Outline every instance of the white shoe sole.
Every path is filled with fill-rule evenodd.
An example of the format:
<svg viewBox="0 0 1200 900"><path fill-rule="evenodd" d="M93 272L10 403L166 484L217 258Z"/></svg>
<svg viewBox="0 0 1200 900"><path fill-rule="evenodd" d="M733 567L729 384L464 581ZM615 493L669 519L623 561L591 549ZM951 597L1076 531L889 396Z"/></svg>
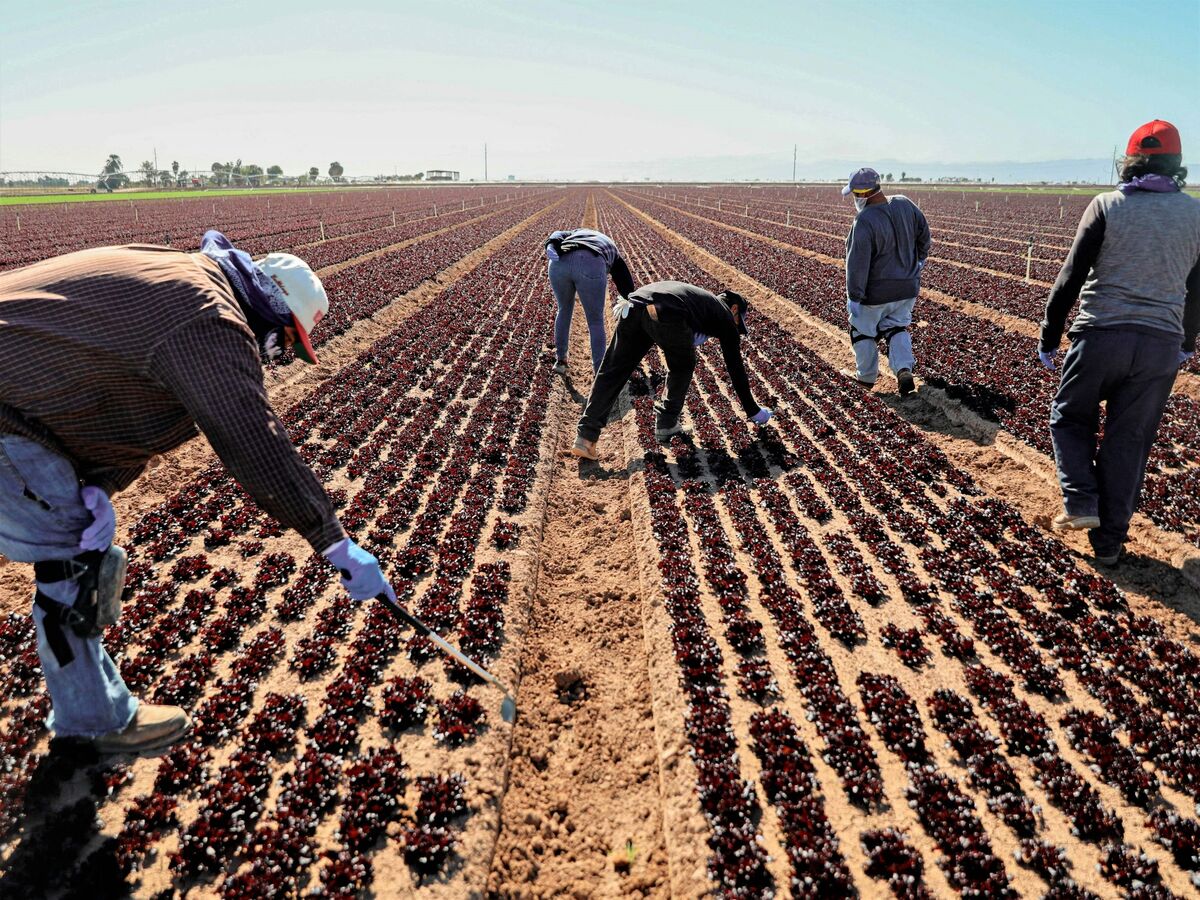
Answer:
<svg viewBox="0 0 1200 900"><path fill-rule="evenodd" d="M185 726L144 744L126 747L116 746L108 747L98 744L94 744L96 751L103 755L155 755L171 747L187 737L193 728L190 719Z"/></svg>
<svg viewBox="0 0 1200 900"><path fill-rule="evenodd" d="M1101 523L1098 517L1080 517L1069 522L1052 522L1052 528L1057 531L1080 530L1088 530L1099 528Z"/></svg>

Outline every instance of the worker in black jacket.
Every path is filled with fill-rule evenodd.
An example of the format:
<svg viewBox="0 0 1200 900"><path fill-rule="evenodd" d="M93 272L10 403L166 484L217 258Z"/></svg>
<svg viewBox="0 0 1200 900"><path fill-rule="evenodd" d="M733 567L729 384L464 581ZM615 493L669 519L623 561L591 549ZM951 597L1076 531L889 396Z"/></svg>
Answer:
<svg viewBox="0 0 1200 900"><path fill-rule="evenodd" d="M652 283L635 291L613 308L618 324L605 353L578 428L578 436L571 453L580 458L597 459L596 442L611 410L627 380L653 346L658 346L665 354L668 370L666 399L656 406L656 438L664 441L675 435L691 433L679 422L696 361L696 348L711 337L719 341L732 386L747 416L756 424L765 424L773 413L759 406L751 393L740 350L740 336L746 334L745 317L749 304L741 295L728 290L716 295L690 284L674 281Z"/></svg>

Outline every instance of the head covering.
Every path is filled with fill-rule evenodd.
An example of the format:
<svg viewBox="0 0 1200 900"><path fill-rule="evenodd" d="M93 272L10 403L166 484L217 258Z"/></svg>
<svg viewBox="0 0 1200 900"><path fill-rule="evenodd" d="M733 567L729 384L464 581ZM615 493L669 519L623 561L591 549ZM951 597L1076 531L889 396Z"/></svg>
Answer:
<svg viewBox="0 0 1200 900"><path fill-rule="evenodd" d="M310 363L318 362L308 333L328 310L328 299L319 279L307 264L290 254L272 254L256 265L247 252L235 248L225 235L216 230L209 230L203 235L200 252L216 261L234 288L240 301L245 304L252 326L259 325L255 330L289 327L297 331L296 355Z"/></svg>
<svg viewBox="0 0 1200 900"><path fill-rule="evenodd" d="M1172 154L1181 155L1181 143L1178 131L1171 123L1156 119L1141 126L1130 137L1126 151L1126 156Z"/></svg>
<svg viewBox="0 0 1200 900"><path fill-rule="evenodd" d="M310 331L327 313L329 306L327 295L319 278L303 260L289 253L271 253L256 263L257 269L269 279L283 296L284 301L293 318L292 327L296 330L297 344L293 347L295 354L313 365L318 361L309 336Z"/></svg>
<svg viewBox="0 0 1200 900"><path fill-rule="evenodd" d="M854 191L866 191L878 188L880 179L878 174L873 168L865 167L857 170L850 175L848 182L841 192L843 197Z"/></svg>
<svg viewBox="0 0 1200 900"><path fill-rule="evenodd" d="M725 290L718 295L718 299L722 300L726 306L738 305L739 309L739 315L736 320L739 332L743 335L748 334L745 322L749 306L748 300L743 296L736 292L731 290Z"/></svg>

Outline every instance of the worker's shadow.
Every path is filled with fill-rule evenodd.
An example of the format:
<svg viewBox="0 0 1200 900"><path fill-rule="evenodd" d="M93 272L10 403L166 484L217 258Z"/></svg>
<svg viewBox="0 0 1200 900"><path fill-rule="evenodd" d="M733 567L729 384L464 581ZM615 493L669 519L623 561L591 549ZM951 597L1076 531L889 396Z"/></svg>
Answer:
<svg viewBox="0 0 1200 900"><path fill-rule="evenodd" d="M23 805L21 824L14 840L19 842L5 863L0 897L46 897L65 889L80 888L83 882L93 882L97 875L94 854L98 853L98 839L102 825L97 816L98 805L108 793L104 768L100 766L100 756L88 742L54 739L32 773ZM101 892L106 886L96 882L96 896L110 896Z"/></svg>
<svg viewBox="0 0 1200 900"><path fill-rule="evenodd" d="M584 395L576 388L570 374L564 374L562 377L563 383L569 395L574 402L581 406L585 405L588 398Z"/></svg>
<svg viewBox="0 0 1200 900"><path fill-rule="evenodd" d="M1094 567L1096 571L1126 592L1140 594L1150 598L1188 617L1194 624L1200 624L1200 556L1185 560L1180 569L1165 561L1135 552L1125 552L1118 565L1111 567ZM1192 635L1193 643L1200 643L1200 636ZM1089 558L1083 554L1080 559L1085 563L1089 563Z"/></svg>

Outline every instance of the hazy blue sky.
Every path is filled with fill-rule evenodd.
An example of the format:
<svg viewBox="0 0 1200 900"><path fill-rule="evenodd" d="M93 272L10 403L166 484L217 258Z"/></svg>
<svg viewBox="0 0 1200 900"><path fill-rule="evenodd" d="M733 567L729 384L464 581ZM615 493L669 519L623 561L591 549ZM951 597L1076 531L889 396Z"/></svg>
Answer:
<svg viewBox="0 0 1200 900"><path fill-rule="evenodd" d="M627 2L566 3L537 0L291 3L42 0L7 4L0 22L0 170L53 169L92 172L114 151L132 168L157 150L159 164L208 169L212 162L237 159L294 172L340 160L349 175L457 167L465 177L482 177L485 139L491 177L639 177L673 159L766 155L790 162L794 142L802 160L1023 161L1107 156L1144 120L1164 117L1180 127L1186 151L1200 145L1200 0L1153 4L1154 16L1138 15L1146 4L1100 0L874 0Z"/></svg>

